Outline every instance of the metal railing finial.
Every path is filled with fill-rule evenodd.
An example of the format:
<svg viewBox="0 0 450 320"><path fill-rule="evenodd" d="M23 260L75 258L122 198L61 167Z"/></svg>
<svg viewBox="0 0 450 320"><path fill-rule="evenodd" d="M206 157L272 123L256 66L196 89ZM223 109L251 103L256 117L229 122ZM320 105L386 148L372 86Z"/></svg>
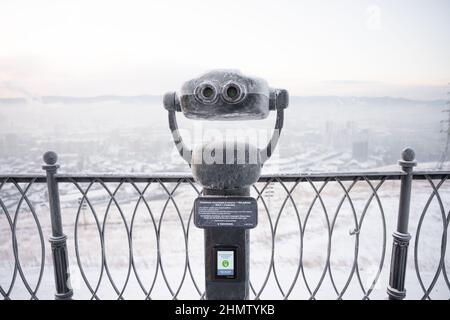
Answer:
<svg viewBox="0 0 450 320"><path fill-rule="evenodd" d="M55 176L59 167L57 163L58 155L52 151L48 151L42 156L45 163L42 167L46 172L50 213L52 229L52 235L49 240L51 244L56 290L55 299L62 300L71 299L73 292L70 282L70 276L68 259L67 244L66 242L67 238L63 231L60 204L58 185Z"/></svg>
<svg viewBox="0 0 450 320"><path fill-rule="evenodd" d="M404 149L403 150L401 154L401 160L398 161L399 165L401 166L403 171L407 172L412 171L412 168L417 165L417 161L415 159L415 151L411 148L408 147Z"/></svg>
<svg viewBox="0 0 450 320"><path fill-rule="evenodd" d="M48 151L44 153L43 157L44 163L45 161L46 166L54 166L58 167L58 165L56 165L58 158L57 154L53 151ZM44 169L46 169L45 167Z"/></svg>

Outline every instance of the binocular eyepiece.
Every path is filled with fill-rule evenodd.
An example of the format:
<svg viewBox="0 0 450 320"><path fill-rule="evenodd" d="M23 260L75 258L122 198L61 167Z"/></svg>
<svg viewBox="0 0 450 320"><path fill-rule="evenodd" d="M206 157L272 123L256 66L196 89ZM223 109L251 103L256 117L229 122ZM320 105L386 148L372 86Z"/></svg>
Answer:
<svg viewBox="0 0 450 320"><path fill-rule="evenodd" d="M196 86L194 90L194 95L198 102L203 103L207 105L213 104L218 102L218 99L222 99L226 102L232 104L239 103L245 98L246 94L246 89L239 83L235 81L229 81L220 87L216 83L209 81L205 81Z"/></svg>
<svg viewBox="0 0 450 320"><path fill-rule="evenodd" d="M164 99L164 105L167 110L172 111L182 111L187 118L209 120L244 120L263 119L267 117L270 110L285 109L288 104L288 94L286 90L269 88L265 80L258 78L252 78L242 75L239 71L223 70L216 70L207 73L197 78L188 81L183 85L180 93L170 92L165 94Z"/></svg>

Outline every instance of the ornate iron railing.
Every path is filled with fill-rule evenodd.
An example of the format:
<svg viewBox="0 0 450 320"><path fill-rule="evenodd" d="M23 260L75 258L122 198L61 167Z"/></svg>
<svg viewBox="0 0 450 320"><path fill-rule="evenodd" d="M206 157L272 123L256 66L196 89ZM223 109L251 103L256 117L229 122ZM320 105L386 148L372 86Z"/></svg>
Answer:
<svg viewBox="0 0 450 320"><path fill-rule="evenodd" d="M189 175L87 175L57 174L56 158L46 157L46 175L0 175L0 295L5 299L49 299L56 292L56 298L117 299L132 298L165 299L204 298L204 264L202 231L192 226L193 201L202 191ZM251 190L259 205L259 226L251 232L251 298L256 299L319 299L324 298L377 299L386 297L386 286L390 299L450 299L450 283L448 277L447 233L450 216L450 172L412 172L413 158L404 155L399 172L270 175L262 176ZM393 233L392 252L388 236ZM412 250L406 251L412 235ZM50 251L45 239L50 238Z"/></svg>

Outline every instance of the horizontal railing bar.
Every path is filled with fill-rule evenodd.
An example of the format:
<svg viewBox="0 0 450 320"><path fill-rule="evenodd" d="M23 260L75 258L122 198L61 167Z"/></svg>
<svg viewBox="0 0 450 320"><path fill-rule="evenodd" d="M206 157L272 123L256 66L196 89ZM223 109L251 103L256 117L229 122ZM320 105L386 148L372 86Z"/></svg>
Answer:
<svg viewBox="0 0 450 320"><path fill-rule="evenodd" d="M403 173L399 171L397 172L352 172L330 173L311 173L293 174L289 173L283 174L274 174L262 175L259 180L261 182L266 182L272 180L279 180L285 182L292 182L300 180L320 181L331 180L337 178L342 181L352 181L358 178L365 177L370 180L380 180L384 178L387 180L399 180Z"/></svg>
<svg viewBox="0 0 450 320"><path fill-rule="evenodd" d="M91 174L78 174L74 175L70 174L60 174L56 176L57 180L60 182L69 182L73 181L80 182L91 182L94 178L100 180L104 182L120 182L126 180L131 180L134 182L149 182L159 180L162 182L177 182L181 180L189 180L193 181L193 176L189 173L180 173L166 174L162 173L154 174L129 174L99 174L95 175Z"/></svg>
<svg viewBox="0 0 450 320"><path fill-rule="evenodd" d="M193 181L192 175L188 173L181 173L165 174L161 173L153 174L137 174L123 173L113 174L91 173L85 174L59 174L55 175L58 182L69 182L73 181L80 182L90 182L95 179L101 180L104 182L120 182L126 180L131 180L134 182L148 182L156 180L163 182L177 182L181 180L186 180ZM337 178L342 181L352 181L357 178L365 177L369 180L379 180L383 179L390 180L398 180L405 174L400 171L394 171L392 172L361 172L327 173L313 173L309 174L305 173L301 174L292 173L280 174L264 174L260 177L259 182L266 182L272 180L279 180L285 182L290 182L308 179L312 181L319 181L332 180ZM17 182L30 182L34 180L34 183L45 183L46 179L45 175L39 174L0 174L0 181L7 179L11 179ZM441 179L450 176L450 171L417 171L413 173L413 179L418 180L425 180L428 175L432 179Z"/></svg>
<svg viewBox="0 0 450 320"><path fill-rule="evenodd" d="M46 183L46 176L41 174L0 174L0 182L4 181L6 179L11 180L9 181L14 180L15 182L22 183L22 182L26 183L30 182L34 180L34 183Z"/></svg>
<svg viewBox="0 0 450 320"><path fill-rule="evenodd" d="M424 180L428 179L425 177L429 176L432 179L442 179L450 176L450 171L414 171L413 174L413 179L416 180Z"/></svg>

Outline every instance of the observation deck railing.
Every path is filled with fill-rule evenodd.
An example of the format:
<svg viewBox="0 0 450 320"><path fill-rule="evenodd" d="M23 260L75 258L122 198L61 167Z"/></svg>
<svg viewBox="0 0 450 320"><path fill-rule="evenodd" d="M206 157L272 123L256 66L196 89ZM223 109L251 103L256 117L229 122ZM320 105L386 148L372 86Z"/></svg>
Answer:
<svg viewBox="0 0 450 320"><path fill-rule="evenodd" d="M193 225L193 201L202 191L190 175L94 174L57 174L56 156L46 153L43 175L0 174L0 297L7 299L106 299L198 299L204 298L203 233ZM398 172L374 172L264 175L252 188L252 194L257 200L259 208L259 226L251 232L251 299L257 299L370 299L433 299L450 299L447 244L450 213L450 172L436 171L413 171L414 157L404 152Z"/></svg>

